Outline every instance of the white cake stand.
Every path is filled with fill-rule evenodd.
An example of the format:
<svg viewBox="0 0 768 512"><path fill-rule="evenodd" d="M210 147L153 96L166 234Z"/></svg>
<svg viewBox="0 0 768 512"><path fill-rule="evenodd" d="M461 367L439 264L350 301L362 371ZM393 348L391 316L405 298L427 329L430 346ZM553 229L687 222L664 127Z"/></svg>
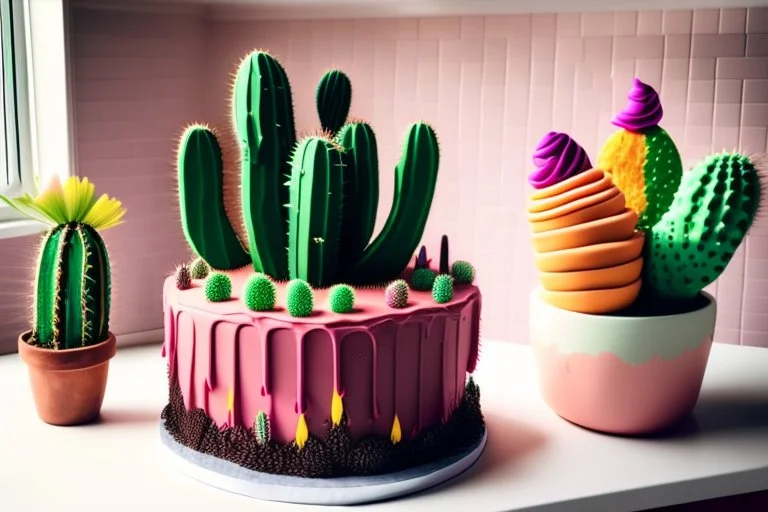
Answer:
<svg viewBox="0 0 768 512"><path fill-rule="evenodd" d="M269 474L250 470L228 461L195 451L180 444L172 437L161 422L160 429L161 441L167 449L172 460L182 471L200 482L234 493L262 500L311 505L353 505L385 500L400 497L430 488L457 476L472 466L482 454L487 442L487 430L477 444L461 453L417 467L385 475L331 478L307 478Z"/></svg>

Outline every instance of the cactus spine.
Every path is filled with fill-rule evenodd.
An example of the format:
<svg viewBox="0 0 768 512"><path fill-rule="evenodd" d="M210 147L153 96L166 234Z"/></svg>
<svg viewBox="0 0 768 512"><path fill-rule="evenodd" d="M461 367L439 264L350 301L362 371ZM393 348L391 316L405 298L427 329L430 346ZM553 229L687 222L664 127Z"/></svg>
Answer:
<svg viewBox="0 0 768 512"><path fill-rule="evenodd" d="M645 281L657 296L669 299L686 299L693 298L722 273L753 223L761 198L761 190L758 174L754 164L748 157L734 153L722 153L707 157L683 176L681 184L669 209L652 229L646 252Z"/></svg>
<svg viewBox="0 0 768 512"><path fill-rule="evenodd" d="M335 144L320 137L313 136L305 139L300 143L293 158L290 182L289 231L288 252L289 272L292 279L303 279L317 288L331 284L336 274L338 260L337 256L342 218L342 159L340 150Z"/></svg>
<svg viewBox="0 0 768 512"><path fill-rule="evenodd" d="M213 131L201 125L191 125L183 134L177 163L179 184L179 200L183 230L192 250L215 269L229 269L245 266L249 260L248 254L243 248L226 216L223 200L223 167L221 150Z"/></svg>

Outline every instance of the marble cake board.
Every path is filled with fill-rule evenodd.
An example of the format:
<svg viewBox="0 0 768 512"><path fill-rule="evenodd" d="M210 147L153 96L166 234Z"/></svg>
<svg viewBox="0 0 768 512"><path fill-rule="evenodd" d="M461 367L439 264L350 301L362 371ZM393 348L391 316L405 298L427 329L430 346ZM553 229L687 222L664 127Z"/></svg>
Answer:
<svg viewBox="0 0 768 512"><path fill-rule="evenodd" d="M230 492L262 500L311 505L355 505L397 498L433 487L454 478L468 469L480 458L487 443L487 429L482 438L473 446L458 454L417 467L385 475L331 478L307 478L269 474L253 471L221 459L189 449L176 441L161 422L160 429L161 440L173 462L182 472L203 483Z"/></svg>

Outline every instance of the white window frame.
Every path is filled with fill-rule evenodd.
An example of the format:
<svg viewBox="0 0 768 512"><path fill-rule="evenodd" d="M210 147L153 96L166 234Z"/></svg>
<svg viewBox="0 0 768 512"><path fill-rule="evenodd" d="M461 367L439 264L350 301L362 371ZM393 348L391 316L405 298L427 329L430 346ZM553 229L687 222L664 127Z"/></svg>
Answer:
<svg viewBox="0 0 768 512"><path fill-rule="evenodd" d="M16 102L10 109L6 106L3 118L10 139L8 165L17 166L21 179L6 195L35 194L35 182L45 184L54 174L63 179L75 174L74 127L72 112L71 64L69 38L69 0L0 0L12 6L15 68L15 91L11 91L3 80L6 98L15 92ZM45 224L28 219L3 203L0 206L0 239L40 233L48 229Z"/></svg>

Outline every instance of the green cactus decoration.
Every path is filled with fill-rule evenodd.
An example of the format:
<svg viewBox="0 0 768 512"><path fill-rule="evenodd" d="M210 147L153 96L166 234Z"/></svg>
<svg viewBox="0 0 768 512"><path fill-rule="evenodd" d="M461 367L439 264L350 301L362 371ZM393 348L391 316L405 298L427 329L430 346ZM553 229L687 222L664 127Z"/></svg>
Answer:
<svg viewBox="0 0 768 512"><path fill-rule="evenodd" d="M192 125L185 130L181 140L181 149L178 154L179 205L182 213L181 217L183 230L192 250L214 268L227 269L242 267L248 263L249 256L242 246L227 218L223 201L223 167L221 149L213 132L203 125Z"/></svg>
<svg viewBox="0 0 768 512"><path fill-rule="evenodd" d="M300 142L292 160L290 187L288 258L289 272L292 279L301 279L316 287L322 287L331 284L336 276L338 261L337 255L342 219L342 199L343 167L340 148L332 142L317 136L310 136Z"/></svg>
<svg viewBox="0 0 768 512"><path fill-rule="evenodd" d="M401 279L397 279L388 285L385 290L385 300L388 307L396 309L405 308L408 304L408 299L409 295L407 283Z"/></svg>
<svg viewBox="0 0 768 512"><path fill-rule="evenodd" d="M666 299L694 299L702 289L714 281L724 270L752 224L759 206L761 197L761 187L755 163L745 156L737 153L722 153L707 157L683 176L681 184L669 209L652 229L646 248L645 273L644 283L658 296Z"/></svg>
<svg viewBox="0 0 768 512"><path fill-rule="evenodd" d="M206 262L201 258L196 258L192 263L190 267L190 271L192 279L205 279L208 275L210 271L210 268Z"/></svg>
<svg viewBox="0 0 768 512"><path fill-rule="evenodd" d="M186 263L182 263L177 269L175 273L175 280L177 289L181 290L185 290L191 288L192 280L190 269Z"/></svg>
<svg viewBox="0 0 768 512"><path fill-rule="evenodd" d="M247 308L252 311L270 311L274 308L276 300L276 286L266 274L255 274L248 279L244 286L242 299Z"/></svg>
<svg viewBox="0 0 768 512"><path fill-rule="evenodd" d="M425 267L421 267L414 270L411 276L411 288L418 291L431 291L437 274L429 268Z"/></svg>
<svg viewBox="0 0 768 512"><path fill-rule="evenodd" d="M335 313L343 314L353 312L355 301L355 295L354 290L351 286L344 284L339 284L332 287L329 292L329 299L330 309Z"/></svg>
<svg viewBox="0 0 768 512"><path fill-rule="evenodd" d="M453 297L453 278L448 274L441 274L437 275L433 284L432 293L434 301L439 304L443 304L449 302Z"/></svg>
<svg viewBox="0 0 768 512"><path fill-rule="evenodd" d="M475 275L475 271L474 267L470 262L458 260L451 265L451 276L453 277L456 284L470 284L474 281Z"/></svg>
<svg viewBox="0 0 768 512"><path fill-rule="evenodd" d="M321 79L316 90L316 106L322 129L332 134L336 134L344 124L348 116L351 104L352 95L351 82L348 76L343 72L339 70L330 70Z"/></svg>
<svg viewBox="0 0 768 512"><path fill-rule="evenodd" d="M120 224L125 211L120 202L104 194L98 199L94 198L95 186L86 178L70 177L63 186L57 178L34 198L27 194L17 198L9 198L0 195L0 199L25 216L48 224L52 227L43 235L39 253L35 295L33 328L27 343L55 350L71 349L94 345L105 341L109 336L109 322L111 299L111 270L107 249L98 231Z"/></svg>
<svg viewBox="0 0 768 512"><path fill-rule="evenodd" d="M351 101L351 82L343 72L335 70L324 74L315 93L321 127L336 143L317 136L304 139L297 146L290 86L285 71L277 60L264 51L254 51L243 60L237 70L232 96L233 122L240 151L242 207L248 242L247 253L226 216L223 204L221 150L213 132L199 124L186 131L179 148L180 204L185 235L192 249L217 271L246 266L249 257L254 269L276 280L301 279L320 287L344 281L364 284L388 282L400 275L421 239L434 195L439 161L439 146L433 129L427 123L417 122L409 128L399 163L395 170L395 190L393 206L381 232L371 243L379 197L377 144L372 128L361 120L346 123Z"/></svg>
<svg viewBox="0 0 768 512"><path fill-rule="evenodd" d="M264 411L259 411L254 421L254 434L258 443L263 446L270 442L271 437L270 424L268 416Z"/></svg>
<svg viewBox="0 0 768 512"><path fill-rule="evenodd" d="M376 219L379 197L378 150L375 135L370 125L360 121L347 123L337 135L337 143L344 148L344 195L342 227L339 252L340 264L345 267L352 265L359 259L373 235Z"/></svg>
<svg viewBox="0 0 768 512"><path fill-rule="evenodd" d="M314 307L314 299L312 290L310 286L306 281L299 279L293 279L287 284L286 291L286 307L290 315L294 317L307 317L312 314Z"/></svg>
<svg viewBox="0 0 768 512"><path fill-rule="evenodd" d="M222 302L230 299L232 290L231 279L226 274L215 272L208 276L204 288L206 299L211 302Z"/></svg>
<svg viewBox="0 0 768 512"><path fill-rule="evenodd" d="M425 227L435 190L439 163L439 148L437 138L431 126L425 123L413 124L407 134L401 158L395 170L395 188L393 206L382 230L366 250L351 272L354 280L386 281L399 275L408 264L411 257L419 243Z"/></svg>

